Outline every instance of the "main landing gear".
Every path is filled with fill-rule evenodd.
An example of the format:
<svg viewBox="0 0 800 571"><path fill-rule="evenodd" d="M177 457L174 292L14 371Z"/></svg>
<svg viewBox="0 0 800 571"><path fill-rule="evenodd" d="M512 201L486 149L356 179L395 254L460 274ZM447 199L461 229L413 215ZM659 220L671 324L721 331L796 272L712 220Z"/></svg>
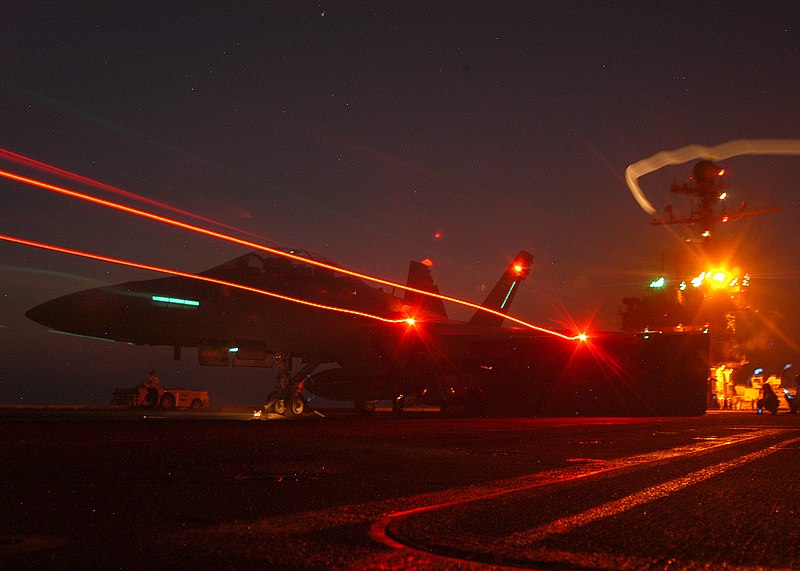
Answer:
<svg viewBox="0 0 800 571"><path fill-rule="evenodd" d="M261 418L275 419L280 418L292 418L310 415L311 410L302 394L303 384L308 376L321 364L323 360L317 360L307 363L295 376L290 376L291 366L291 354L276 354L276 360L278 367L278 381L275 390L269 394L263 407Z"/></svg>

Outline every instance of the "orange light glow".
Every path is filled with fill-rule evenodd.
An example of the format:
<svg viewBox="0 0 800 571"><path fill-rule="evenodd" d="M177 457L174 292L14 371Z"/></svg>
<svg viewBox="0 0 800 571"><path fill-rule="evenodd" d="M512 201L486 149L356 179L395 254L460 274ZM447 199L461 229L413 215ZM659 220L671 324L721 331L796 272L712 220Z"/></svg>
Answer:
<svg viewBox="0 0 800 571"><path fill-rule="evenodd" d="M434 265L432 261L428 257L421 262L421 264L422 264L429 268L433 266Z"/></svg>
<svg viewBox="0 0 800 571"><path fill-rule="evenodd" d="M287 258L301 263L319 267L370 282L435 298L496 315L530 329L570 340L576 340L576 336L568 336L552 330L534 325L496 310L490 309L474 303L437 293L415 288L396 282L371 276L266 246L163 216L103 199L63 187L0 170L0 176L14 181L117 210L186 230Z"/></svg>
<svg viewBox="0 0 800 571"><path fill-rule="evenodd" d="M588 336L586 333L581 333L576 336L576 337L578 340L583 342L587 341L589 337Z"/></svg>
<svg viewBox="0 0 800 571"><path fill-rule="evenodd" d="M520 264L516 264L514 267L514 271L519 274L520 273L522 272L523 268L524 267Z"/></svg>
<svg viewBox="0 0 800 571"><path fill-rule="evenodd" d="M166 274L230 287L311 307L369 318L387 323L408 323L413 324L414 320L410 318L403 318L393 319L354 310L321 304L252 287L206 276L144 264L61 247L0 234L0 240L31 246L43 249L114 264Z"/></svg>
<svg viewBox="0 0 800 571"><path fill-rule="evenodd" d="M406 318L405 321L408 325L412 326L415 325L416 321L414 318L408 317L410 318Z"/></svg>
<svg viewBox="0 0 800 571"><path fill-rule="evenodd" d="M169 211L211 224L215 226L235 231L261 239L266 239L259 235L175 207L99 181L23 156L4 149L0 148L0 158L13 162L89 186Z"/></svg>

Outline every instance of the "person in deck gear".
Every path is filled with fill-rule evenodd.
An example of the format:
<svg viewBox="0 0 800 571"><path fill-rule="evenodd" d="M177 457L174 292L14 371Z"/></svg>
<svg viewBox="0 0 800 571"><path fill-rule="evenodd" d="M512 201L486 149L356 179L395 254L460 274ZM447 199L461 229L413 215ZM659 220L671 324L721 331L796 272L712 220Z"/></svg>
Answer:
<svg viewBox="0 0 800 571"><path fill-rule="evenodd" d="M150 404L147 406L155 407L158 403L158 390L160 387L160 380L155 371L151 370L148 374L148 376L143 383L143 387L147 389L146 401Z"/></svg>
<svg viewBox="0 0 800 571"><path fill-rule="evenodd" d="M762 389L763 391L763 398L757 401L757 410L758 414L762 414L764 409L768 410L773 415L777 414L778 406L778 399L771 385L765 382Z"/></svg>

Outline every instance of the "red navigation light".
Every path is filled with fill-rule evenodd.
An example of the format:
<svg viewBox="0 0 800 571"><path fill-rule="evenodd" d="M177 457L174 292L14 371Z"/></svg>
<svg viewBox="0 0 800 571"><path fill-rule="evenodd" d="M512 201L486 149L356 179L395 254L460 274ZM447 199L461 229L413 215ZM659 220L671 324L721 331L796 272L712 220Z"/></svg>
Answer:
<svg viewBox="0 0 800 571"><path fill-rule="evenodd" d="M525 257L521 257L514 260L511 270L518 276L521 278L527 277L530 273L532 260Z"/></svg>
<svg viewBox="0 0 800 571"><path fill-rule="evenodd" d="M421 263L423 265L430 268L431 267L433 266L433 262L429 258L425 258Z"/></svg>

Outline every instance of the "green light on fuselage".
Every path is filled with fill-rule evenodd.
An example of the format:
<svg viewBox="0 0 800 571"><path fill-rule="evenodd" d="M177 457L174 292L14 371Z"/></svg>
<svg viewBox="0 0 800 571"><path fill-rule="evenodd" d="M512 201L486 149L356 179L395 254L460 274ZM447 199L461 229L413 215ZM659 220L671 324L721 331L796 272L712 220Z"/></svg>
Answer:
<svg viewBox="0 0 800 571"><path fill-rule="evenodd" d="M651 288L661 288L665 286L666 282L665 278L663 276L653 281L649 284L650 289Z"/></svg>
<svg viewBox="0 0 800 571"><path fill-rule="evenodd" d="M152 295L151 300L156 303L161 303L169 305L183 306L190 307L196 307L200 305L199 301L176 298L162 296Z"/></svg>

